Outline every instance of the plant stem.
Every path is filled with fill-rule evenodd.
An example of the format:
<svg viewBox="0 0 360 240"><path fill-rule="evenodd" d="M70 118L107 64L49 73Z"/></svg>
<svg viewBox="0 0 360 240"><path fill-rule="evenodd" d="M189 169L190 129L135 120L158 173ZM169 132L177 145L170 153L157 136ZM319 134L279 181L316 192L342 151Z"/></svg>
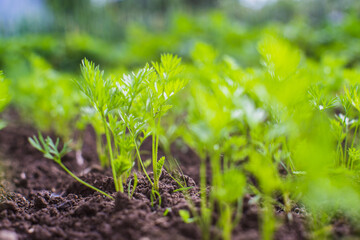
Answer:
<svg viewBox="0 0 360 240"><path fill-rule="evenodd" d="M144 173L148 179L151 185L153 186L153 183L150 178L149 175L148 175L144 165L143 164L140 153L139 149L136 142L136 138L128 124L128 122L123 118L121 114L120 115L121 119L125 122L128 130L131 135L134 142L135 147L137 156L138 158L138 160L141 166Z"/></svg>
<svg viewBox="0 0 360 240"><path fill-rule="evenodd" d="M137 145L136 140L134 137L134 135L133 135L131 130L129 128L129 131L131 134L133 138L134 142L137 155L138 158L141 165L142 169L144 173L148 179L151 185L153 186L153 181L152 183L151 179L147 173L147 172L144 165L143 164L139 150L139 149Z"/></svg>
<svg viewBox="0 0 360 240"><path fill-rule="evenodd" d="M356 138L358 127L358 123L355 128L355 130L352 141L351 147L352 149Z"/></svg>
<svg viewBox="0 0 360 240"><path fill-rule="evenodd" d="M346 157L347 155L347 150L348 134L348 125L346 124L347 114L345 114L344 122L345 126L345 130L346 130L345 134L346 134L345 140L344 151L343 153L344 155L343 163L346 167L348 164L348 162Z"/></svg>
<svg viewBox="0 0 360 240"><path fill-rule="evenodd" d="M222 219L221 219L223 231L222 235L224 240L231 240L231 235L233 226L232 219L232 212L233 212L230 205L225 203L223 204L225 205L220 207L221 211L221 215L220 213Z"/></svg>
<svg viewBox="0 0 360 240"><path fill-rule="evenodd" d="M120 192L124 192L123 181L122 180L122 176L121 174L118 178L117 183L118 181L119 190Z"/></svg>
<svg viewBox="0 0 360 240"><path fill-rule="evenodd" d="M267 240L269 240L273 238L273 235L275 227L275 220L273 214L273 207L269 196L265 196L264 201L263 213L262 220L262 239Z"/></svg>
<svg viewBox="0 0 360 240"><path fill-rule="evenodd" d="M114 163L112 148L111 138L110 137L105 118L105 116L102 116L102 118L105 130L106 137L109 151L110 161L115 186L115 190L118 191L119 191L119 185L117 181L117 178Z"/></svg>
<svg viewBox="0 0 360 240"><path fill-rule="evenodd" d="M59 160L55 161L70 175L76 180L86 186L100 193L113 200L114 200L114 198L108 194L101 190L91 185L84 181L79 178L74 174Z"/></svg>
<svg viewBox="0 0 360 240"><path fill-rule="evenodd" d="M201 207L202 225L202 229L203 239L210 239L209 231L210 229L210 223L211 221L208 208L207 207L208 203L207 205L208 199L207 201L206 186L206 161L205 157L201 158L200 167L200 189Z"/></svg>
<svg viewBox="0 0 360 240"><path fill-rule="evenodd" d="M339 167L341 164L341 155L340 151L341 145L340 146L341 142L342 141L338 140L337 149L336 153L337 157L337 158L336 161L337 159L336 165L337 163Z"/></svg>
<svg viewBox="0 0 360 240"><path fill-rule="evenodd" d="M355 130L352 141L351 146L352 149L355 141L358 128L358 123L355 128ZM349 156L349 160L348 167L351 171L352 168L354 159Z"/></svg>
<svg viewBox="0 0 360 240"><path fill-rule="evenodd" d="M157 182L157 155L155 149L155 135L153 132L152 137L152 162L153 168L154 184L155 190L157 190L158 183Z"/></svg>
<svg viewBox="0 0 360 240"><path fill-rule="evenodd" d="M154 187L156 191L158 191L159 185L159 179L157 166L158 150L158 145L157 126L157 119L154 119L154 128L152 136L152 159L153 169L154 183Z"/></svg>
<svg viewBox="0 0 360 240"><path fill-rule="evenodd" d="M106 157L104 153L104 148L103 146L101 134L96 134L96 144L97 152L99 156L100 162L102 167L106 167L110 164L109 163L106 159Z"/></svg>

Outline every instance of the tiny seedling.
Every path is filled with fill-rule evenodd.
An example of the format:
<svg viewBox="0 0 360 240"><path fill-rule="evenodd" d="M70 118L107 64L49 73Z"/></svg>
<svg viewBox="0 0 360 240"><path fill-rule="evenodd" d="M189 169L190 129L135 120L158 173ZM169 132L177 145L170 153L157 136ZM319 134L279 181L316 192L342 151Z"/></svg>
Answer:
<svg viewBox="0 0 360 240"><path fill-rule="evenodd" d="M109 162L112 170L114 181L116 191L124 192L123 184L128 179L137 157L138 163L138 168L143 170L152 187L152 200L159 198L161 202L159 191L159 180L165 161L165 157L158 158L158 151L161 119L172 106L168 104L168 100L186 85L186 81L179 77L182 70L181 59L175 56L169 54L161 55L161 63L152 63L153 67L146 64L144 68L127 75L126 74L119 78L106 78L98 66L86 59L83 60L81 68L82 74L82 78L75 81L79 88L87 97L90 103L98 115L98 118L102 124L102 128L97 126L97 129L103 129L106 137ZM153 181L147 173L139 149L145 139L151 135L152 137L152 153ZM128 191L130 196L133 194Z"/></svg>
<svg viewBox="0 0 360 240"><path fill-rule="evenodd" d="M172 213L172 209L170 208L166 208L163 214L163 216L167 216L171 211Z"/></svg>
<svg viewBox="0 0 360 240"><path fill-rule="evenodd" d="M153 63L153 66L156 71L157 77L152 79L149 83L149 93L148 110L150 113L149 121L152 132L152 160L154 179L154 185L155 191L159 191L159 179L166 159L163 157L158 160L158 148L159 142L161 117L165 115L172 106L168 104L168 100L185 86L187 82L186 80L179 77L179 76L183 69L181 65L181 59L170 54L161 55L161 63Z"/></svg>
<svg viewBox="0 0 360 240"><path fill-rule="evenodd" d="M132 191L131 188L132 180L129 181L128 188L128 195L131 200L133 196L137 186L138 182L137 174L135 172L133 176L135 178L133 179L134 181L132 188Z"/></svg>
<svg viewBox="0 0 360 240"><path fill-rule="evenodd" d="M45 140L43 137L41 133L39 133L38 136L29 137L29 141L32 146L44 154L44 157L52 160L58 164L70 175L76 180L82 184L100 193L113 200L114 200L114 198L108 194L84 181L78 177L73 173L63 164L61 160L63 156L64 156L72 150L68 147L69 142L65 143L60 151L58 150L59 146L59 139L58 137L55 143L54 143L52 139L48 136Z"/></svg>
<svg viewBox="0 0 360 240"><path fill-rule="evenodd" d="M179 214L182 219L185 223L192 223L196 220L190 216L190 212L186 210L179 210Z"/></svg>
<svg viewBox="0 0 360 240"><path fill-rule="evenodd" d="M2 111L9 102L10 97L9 99L8 87L8 83L3 77L2 71L0 71L0 112ZM5 126L5 122L1 121L0 122L0 129L4 128Z"/></svg>

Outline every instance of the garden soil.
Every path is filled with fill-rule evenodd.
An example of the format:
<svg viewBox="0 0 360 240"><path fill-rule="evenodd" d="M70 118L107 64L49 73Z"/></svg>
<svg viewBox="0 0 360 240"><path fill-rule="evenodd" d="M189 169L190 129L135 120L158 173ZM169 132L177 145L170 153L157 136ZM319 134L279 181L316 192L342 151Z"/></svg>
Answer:
<svg viewBox="0 0 360 240"><path fill-rule="evenodd" d="M200 199L197 184L199 180L199 159L193 151L188 148L172 146L173 155L179 162L185 175L180 179L192 188L186 193L179 191L174 191L180 187L169 175L166 171L162 172L160 183L161 205L150 203L151 188L147 180L142 174L138 172L138 185L135 189L132 200L128 198L127 192L132 190L133 177L125 186L126 194L115 193L113 182L110 171L99 167L96 155L93 129L89 127L84 132L84 144L81 152L73 152L64 157L63 161L65 165L84 180L114 196L114 201L78 183L68 175L55 163L45 158L28 144L28 137L37 133L33 129L15 123L11 123L0 132L0 151L2 155L2 198L0 202L0 240L33 239L124 239L128 240L133 239L139 240L166 239L176 240L189 239L201 239L201 232L195 223L184 223L179 214L180 209L190 210L189 200L198 209ZM234 239L260 239L260 225L259 208L251 195L245 195L243 202L243 211L241 220L234 230ZM277 215L280 223L275 233L275 239L309 239L305 223L305 214L293 212L291 222L278 210ZM215 225L211 231L213 240L218 235ZM145 144L145 150L151 144Z"/></svg>

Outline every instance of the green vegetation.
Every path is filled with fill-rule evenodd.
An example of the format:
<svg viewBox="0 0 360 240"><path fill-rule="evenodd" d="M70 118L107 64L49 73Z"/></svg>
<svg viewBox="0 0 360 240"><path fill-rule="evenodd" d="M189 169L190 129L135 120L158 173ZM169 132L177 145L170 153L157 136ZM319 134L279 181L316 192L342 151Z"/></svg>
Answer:
<svg viewBox="0 0 360 240"><path fill-rule="evenodd" d="M344 218L359 232L360 194L360 96L359 19L353 12L346 12L338 24L326 20L313 26L301 15L294 16L283 23L277 20L261 25L241 21L231 14L217 10L193 15L177 12L163 19L167 24L160 22L161 28L154 28L134 22L124 28L125 39L112 42L90 36L82 32L68 33L65 37L51 36L28 36L29 42L18 38L2 39L0 46L0 61L9 81L0 80L0 112L8 101L7 86L13 97L11 104L30 123L43 132L53 131L67 142L74 137L74 133L90 123L96 132L97 150L102 167L111 167L116 191L125 192L132 198L137 184L137 174L144 174L152 187L151 199L161 206L160 179L165 163L178 162L181 169L181 161L173 160L171 144L175 142L196 152L200 159L200 211L191 205L191 211L181 210L179 214L186 224L194 222L199 225L204 239L212 239L211 230L214 224L223 239L231 239L233 230L239 223L242 212L244 195L249 194L260 209L262 239L272 239L279 221L274 209L279 209L286 214L286 221L293 221L295 208L306 212L312 239L325 239L332 234L332 225L335 219ZM78 178L62 164L61 159L69 150L66 143L61 151L58 150L59 142L40 136L31 138L30 143L47 157L53 160L78 181L108 197L112 197ZM146 162L140 149L147 137L151 142L151 160ZM165 151L165 157L159 157L158 149ZM77 139L76 147L81 148L81 139ZM145 168L152 165L152 174ZM77 67L82 58L80 74ZM186 192L187 187L181 185L181 191ZM145 65L153 59L160 61ZM104 71L93 62L101 64ZM135 177L129 182L131 174ZM218 217L214 219L215 210Z"/></svg>
<svg viewBox="0 0 360 240"><path fill-rule="evenodd" d="M32 146L44 154L44 157L50 159L54 161L58 164L70 175L76 180L81 183L90 188L101 193L106 196L114 200L114 198L108 194L93 186L84 181L79 178L73 173L62 163L61 158L69 152L72 150L68 147L68 143L65 143L60 151L58 150L59 146L59 140L58 138L54 144L53 140L49 137L48 136L45 140L41 134L42 133L39 133L39 137L34 136L31 138L29 138L29 141Z"/></svg>
<svg viewBox="0 0 360 240"><path fill-rule="evenodd" d="M0 112L2 112L6 105L9 103L10 99L8 91L8 82L4 79L2 71L0 71ZM5 127L5 122L4 122L0 120L0 130Z"/></svg>
<svg viewBox="0 0 360 240"><path fill-rule="evenodd" d="M128 75L124 75L120 78L105 78L104 73L95 64L84 58L81 68L83 77L76 81L79 88L88 98L92 107L96 110L105 132L109 159L103 165L110 163L114 179L116 191L124 192L123 184L128 178L135 163L136 156L138 159L138 168L143 170L156 193L159 189L159 180L165 161L164 157L158 159L159 130L161 117L172 107L166 103L170 98L185 86L186 81L178 77L181 72L180 60L178 57L166 54L161 56L161 63L152 62L153 68L148 65L134 73ZM143 142L150 134L152 137L152 156L153 180L151 180L145 169L140 153L139 148Z"/></svg>

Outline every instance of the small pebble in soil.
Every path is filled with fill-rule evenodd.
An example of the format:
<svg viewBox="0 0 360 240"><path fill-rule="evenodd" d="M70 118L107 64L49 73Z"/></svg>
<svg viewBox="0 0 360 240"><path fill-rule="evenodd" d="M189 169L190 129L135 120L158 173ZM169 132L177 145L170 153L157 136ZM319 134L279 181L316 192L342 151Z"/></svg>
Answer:
<svg viewBox="0 0 360 240"><path fill-rule="evenodd" d="M6 230L1 230L0 233L0 239L3 240L17 240L18 238L17 234L14 232Z"/></svg>
<svg viewBox="0 0 360 240"><path fill-rule="evenodd" d="M150 238L146 237L142 237L138 240L150 240Z"/></svg>

